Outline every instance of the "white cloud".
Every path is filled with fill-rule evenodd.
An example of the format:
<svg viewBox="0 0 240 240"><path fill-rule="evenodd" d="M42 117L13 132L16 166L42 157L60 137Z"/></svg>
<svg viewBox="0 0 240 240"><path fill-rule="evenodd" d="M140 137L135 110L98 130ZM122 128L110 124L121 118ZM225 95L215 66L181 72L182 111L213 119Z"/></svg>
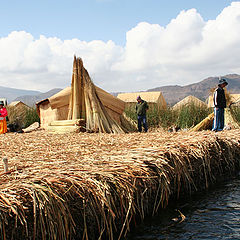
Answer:
<svg viewBox="0 0 240 240"><path fill-rule="evenodd" d="M29 33L23 31L10 33L7 37L0 38L0 85L29 89L38 89L44 91L56 87L64 87L70 85L73 55L82 57L85 65L96 84L109 91L127 91L142 90L168 84L186 84L201 80L202 78L230 73L240 73L240 36L239 32L240 26L240 2L233 2L230 6L224 9L215 20L205 21L195 9L183 11L165 27L159 25L142 22L126 33L126 47L117 46L113 41L104 42L100 41L87 42L74 39L62 41L61 39L42 36L36 39Z"/></svg>

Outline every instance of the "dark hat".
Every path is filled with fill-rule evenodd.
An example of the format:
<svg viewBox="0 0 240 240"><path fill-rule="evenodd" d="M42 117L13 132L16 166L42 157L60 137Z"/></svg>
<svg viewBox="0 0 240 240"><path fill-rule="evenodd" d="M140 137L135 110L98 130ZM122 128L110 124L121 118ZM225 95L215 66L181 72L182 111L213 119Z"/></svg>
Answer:
<svg viewBox="0 0 240 240"><path fill-rule="evenodd" d="M227 83L226 79L222 78L219 79L219 84L218 85L224 84L228 85L228 81Z"/></svg>
<svg viewBox="0 0 240 240"><path fill-rule="evenodd" d="M2 101L0 101L0 105L3 105L4 107L4 102Z"/></svg>
<svg viewBox="0 0 240 240"><path fill-rule="evenodd" d="M141 100L140 94L139 97L138 95L136 100Z"/></svg>

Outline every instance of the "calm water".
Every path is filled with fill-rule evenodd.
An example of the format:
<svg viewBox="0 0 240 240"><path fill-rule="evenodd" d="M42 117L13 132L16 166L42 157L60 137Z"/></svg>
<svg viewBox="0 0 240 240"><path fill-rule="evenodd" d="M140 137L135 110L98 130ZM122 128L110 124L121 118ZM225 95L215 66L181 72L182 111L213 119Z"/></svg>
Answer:
<svg viewBox="0 0 240 240"><path fill-rule="evenodd" d="M194 198L190 200L185 200L185 204L184 202L179 203L180 206L170 207L158 216L152 219L148 219L134 231L132 233L128 238L128 240L138 239L145 240L158 240L165 239L169 240L178 239L184 240L193 239L236 239L240 240L240 176L238 178L222 184L216 188L200 195L194 196ZM178 218L179 214L176 209L180 210L185 215L186 219L182 223L178 223L181 218Z"/></svg>

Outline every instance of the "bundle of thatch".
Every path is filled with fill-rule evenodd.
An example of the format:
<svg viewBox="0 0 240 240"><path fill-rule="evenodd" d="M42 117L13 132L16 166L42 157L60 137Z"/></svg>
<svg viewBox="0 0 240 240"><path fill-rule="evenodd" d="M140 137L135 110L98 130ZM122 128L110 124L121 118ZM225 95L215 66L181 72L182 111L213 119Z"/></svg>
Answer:
<svg viewBox="0 0 240 240"><path fill-rule="evenodd" d="M122 121L122 120L118 123L109 115L98 94L102 94L103 91L97 90L90 77L87 71L83 65L82 59L74 57L71 91L69 105L68 120L78 120L77 121L82 124L78 124L74 121L70 125L70 122L62 121L55 121L51 122L47 129L53 132L78 132L84 130L90 132L113 133L121 133L131 131L133 127L130 122ZM105 93L102 95L107 96ZM129 128L129 123L131 126Z"/></svg>
<svg viewBox="0 0 240 240"><path fill-rule="evenodd" d="M227 129L239 129L240 127L236 120L235 119L232 113L230 108L226 108L225 111L224 118L224 122ZM198 124L193 128L189 131L195 131L208 130L212 129L214 118L214 113L211 113L211 114Z"/></svg>

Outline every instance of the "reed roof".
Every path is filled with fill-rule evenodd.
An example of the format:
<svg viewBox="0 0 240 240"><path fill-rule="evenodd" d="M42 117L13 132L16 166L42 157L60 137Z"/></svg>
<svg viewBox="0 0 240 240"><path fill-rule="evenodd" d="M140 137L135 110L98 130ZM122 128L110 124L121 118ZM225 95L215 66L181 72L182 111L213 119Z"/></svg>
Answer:
<svg viewBox="0 0 240 240"><path fill-rule="evenodd" d="M172 107L173 110L177 110L185 106L187 106L191 104L193 104L199 107L207 107L207 104L202 101L194 96L190 95L191 96L188 96L183 99L177 103Z"/></svg>
<svg viewBox="0 0 240 240"><path fill-rule="evenodd" d="M117 97L125 102L134 102L138 101L136 100L138 96L141 96L142 99L150 103L157 103L159 101L165 101L165 99L163 97L162 92L158 91L159 92L143 92L125 93L119 93Z"/></svg>
<svg viewBox="0 0 240 240"><path fill-rule="evenodd" d="M31 108L30 107L21 101L14 101L12 102L7 106L11 107L24 106L27 108Z"/></svg>

